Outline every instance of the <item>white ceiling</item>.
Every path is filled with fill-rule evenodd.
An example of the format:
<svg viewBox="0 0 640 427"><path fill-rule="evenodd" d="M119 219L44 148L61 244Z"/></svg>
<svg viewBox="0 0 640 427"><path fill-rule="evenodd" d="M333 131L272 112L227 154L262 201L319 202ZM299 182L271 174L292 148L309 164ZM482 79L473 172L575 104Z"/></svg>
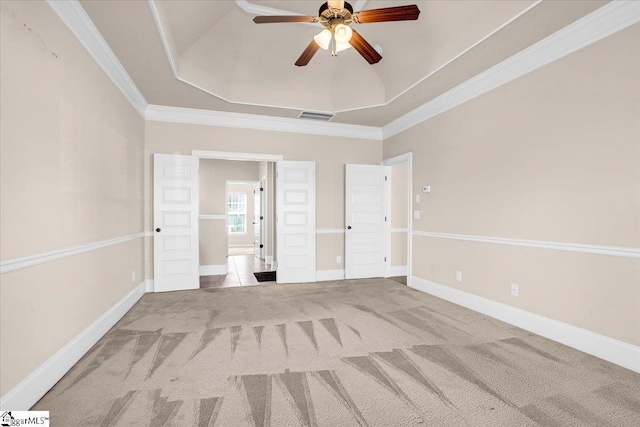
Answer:
<svg viewBox="0 0 640 427"><path fill-rule="evenodd" d="M357 29L372 44L379 44L384 48L383 61L371 66L353 49L342 51L336 59L321 49L306 67L295 67L294 62L320 28L311 24L253 24L253 16L233 1L159 1L151 3L137 0L101 1L85 1L81 3L149 103L153 104L284 117L297 117L301 110L336 112L335 122L380 126L384 125L598 8L607 1L537 2L530 0L416 1L422 12L418 21L358 25ZM321 2L308 1L251 1L251 5L271 7L301 14L316 15ZM413 2L369 0L365 9L407 4Z"/></svg>

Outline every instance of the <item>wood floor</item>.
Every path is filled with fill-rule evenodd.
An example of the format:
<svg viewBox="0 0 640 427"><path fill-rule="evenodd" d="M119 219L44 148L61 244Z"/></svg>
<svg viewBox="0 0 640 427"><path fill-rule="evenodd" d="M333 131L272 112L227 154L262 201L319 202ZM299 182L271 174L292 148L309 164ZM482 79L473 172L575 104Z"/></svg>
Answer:
<svg viewBox="0 0 640 427"><path fill-rule="evenodd" d="M258 282L254 275L255 272L268 271L272 270L270 265L257 258L252 254L246 254L242 255L230 255L227 259L227 275L203 276L200 277L200 288L220 288L246 286L252 286L262 284L272 284L276 282Z"/></svg>

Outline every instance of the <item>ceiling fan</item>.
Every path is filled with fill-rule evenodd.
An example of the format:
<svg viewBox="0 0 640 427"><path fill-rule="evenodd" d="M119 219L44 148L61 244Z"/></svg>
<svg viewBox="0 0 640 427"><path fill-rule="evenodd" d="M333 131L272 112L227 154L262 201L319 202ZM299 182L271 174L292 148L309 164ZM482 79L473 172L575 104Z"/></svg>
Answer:
<svg viewBox="0 0 640 427"><path fill-rule="evenodd" d="M258 24L269 23L314 23L318 22L326 28L316 35L295 63L296 66L306 66L320 47L326 50L331 47L332 56L336 56L339 51L352 47L357 51L372 65L383 59L379 52L373 47L355 30L349 26L353 23L359 24L411 20L417 20L420 13L417 5L412 5L365 10L354 13L353 8L347 1L333 1L325 2L320 8L318 17L293 15L289 16L256 16L253 21Z"/></svg>

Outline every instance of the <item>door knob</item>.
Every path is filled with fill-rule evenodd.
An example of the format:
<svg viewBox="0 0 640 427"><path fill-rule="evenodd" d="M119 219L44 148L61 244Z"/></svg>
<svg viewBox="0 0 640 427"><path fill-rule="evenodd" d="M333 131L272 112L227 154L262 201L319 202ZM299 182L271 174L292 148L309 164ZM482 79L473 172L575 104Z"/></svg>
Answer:
<svg viewBox="0 0 640 427"><path fill-rule="evenodd" d="M161 231L161 228L155 228L157 229L154 231L159 232Z"/></svg>
<svg viewBox="0 0 640 427"><path fill-rule="evenodd" d="M349 230L353 228L351 226L347 226L348 231Z"/></svg>

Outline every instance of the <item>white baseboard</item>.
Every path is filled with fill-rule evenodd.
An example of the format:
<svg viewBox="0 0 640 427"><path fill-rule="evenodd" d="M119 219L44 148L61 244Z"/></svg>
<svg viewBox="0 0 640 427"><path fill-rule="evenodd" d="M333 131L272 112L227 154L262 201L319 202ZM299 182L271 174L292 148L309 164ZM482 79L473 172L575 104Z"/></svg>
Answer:
<svg viewBox="0 0 640 427"><path fill-rule="evenodd" d="M221 265L199 265L199 276L220 275L227 275L227 267L226 263Z"/></svg>
<svg viewBox="0 0 640 427"><path fill-rule="evenodd" d="M154 280L152 279L148 279L145 282L146 293L154 292Z"/></svg>
<svg viewBox="0 0 640 427"><path fill-rule="evenodd" d="M389 271L390 277L404 276L408 275L407 274L408 269L406 265L402 266L392 266Z"/></svg>
<svg viewBox="0 0 640 427"><path fill-rule="evenodd" d="M147 284L145 280L114 305L88 327L68 343L0 399L0 410L28 410L63 377L98 340L104 336L108 330L120 320L145 293Z"/></svg>
<svg viewBox="0 0 640 427"><path fill-rule="evenodd" d="M266 256L265 259L265 263L268 264L273 264L273 256Z"/></svg>
<svg viewBox="0 0 640 427"><path fill-rule="evenodd" d="M430 281L413 275L411 287L461 306L468 308L542 336L631 370L640 373L640 347L636 346L558 321L488 299Z"/></svg>
<svg viewBox="0 0 640 427"><path fill-rule="evenodd" d="M345 280L345 272L344 268L339 270L318 270L316 273L316 281L324 281L341 280Z"/></svg>

